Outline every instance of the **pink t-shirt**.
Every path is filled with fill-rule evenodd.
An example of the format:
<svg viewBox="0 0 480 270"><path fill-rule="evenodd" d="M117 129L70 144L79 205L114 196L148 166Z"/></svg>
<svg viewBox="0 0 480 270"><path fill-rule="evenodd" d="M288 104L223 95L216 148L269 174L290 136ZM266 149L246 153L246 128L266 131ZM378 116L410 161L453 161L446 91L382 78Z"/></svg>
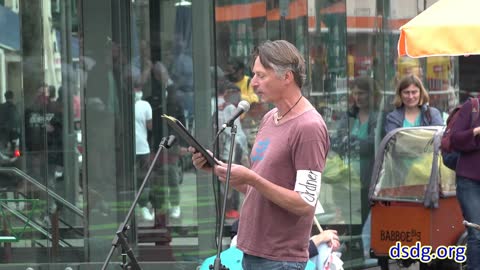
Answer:
<svg viewBox="0 0 480 270"><path fill-rule="evenodd" d="M330 143L327 129L324 121L320 114L314 109L307 111L295 118L278 125L274 123L273 114L277 109L273 109L264 116L251 153L252 170L273 183L282 187L293 190L295 186L297 170L310 170L323 172ZM237 246L245 253L251 255L278 261L295 261L304 262L308 260L308 246L313 220L314 208L307 216L298 216L282 208L265 198L250 185L247 190L240 217Z"/></svg>

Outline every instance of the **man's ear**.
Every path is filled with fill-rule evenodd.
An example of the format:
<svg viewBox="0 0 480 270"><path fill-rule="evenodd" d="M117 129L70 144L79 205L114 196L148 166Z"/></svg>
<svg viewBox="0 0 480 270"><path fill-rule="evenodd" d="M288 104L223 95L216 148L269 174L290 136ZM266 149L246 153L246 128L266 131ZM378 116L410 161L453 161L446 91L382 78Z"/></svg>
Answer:
<svg viewBox="0 0 480 270"><path fill-rule="evenodd" d="M286 84L294 83L294 75L292 71L290 70L286 71L283 77L285 81Z"/></svg>

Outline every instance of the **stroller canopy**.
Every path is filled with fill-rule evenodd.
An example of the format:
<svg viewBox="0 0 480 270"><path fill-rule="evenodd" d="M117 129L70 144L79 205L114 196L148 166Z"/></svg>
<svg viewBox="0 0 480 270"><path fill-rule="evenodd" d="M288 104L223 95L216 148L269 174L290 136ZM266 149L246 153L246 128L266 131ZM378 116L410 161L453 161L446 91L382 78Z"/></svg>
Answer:
<svg viewBox="0 0 480 270"><path fill-rule="evenodd" d="M369 193L370 201L402 201L423 203L425 207L438 207L438 202L439 196L455 196L455 176L454 172L443 165L440 153L440 145L441 139L444 129L442 126L427 126L422 127L398 128L387 134L382 141L376 156Z"/></svg>

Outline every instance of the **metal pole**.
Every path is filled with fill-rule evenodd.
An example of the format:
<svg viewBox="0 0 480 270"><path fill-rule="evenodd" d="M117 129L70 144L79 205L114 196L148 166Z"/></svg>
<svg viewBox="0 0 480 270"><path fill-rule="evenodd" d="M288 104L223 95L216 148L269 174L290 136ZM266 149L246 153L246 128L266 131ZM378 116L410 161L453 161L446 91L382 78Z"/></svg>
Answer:
<svg viewBox="0 0 480 270"><path fill-rule="evenodd" d="M237 127L234 123L231 129L231 139L230 150L228 159L227 164L227 173L226 177L224 194L221 215L217 249L217 253L216 257L214 261L213 270L228 270L228 268L222 265L221 262L220 254L222 250L223 231L224 227L225 219L226 206L228 194L230 178L231 168L235 143L235 138L237 131ZM212 269L212 265L210 265L210 269Z"/></svg>

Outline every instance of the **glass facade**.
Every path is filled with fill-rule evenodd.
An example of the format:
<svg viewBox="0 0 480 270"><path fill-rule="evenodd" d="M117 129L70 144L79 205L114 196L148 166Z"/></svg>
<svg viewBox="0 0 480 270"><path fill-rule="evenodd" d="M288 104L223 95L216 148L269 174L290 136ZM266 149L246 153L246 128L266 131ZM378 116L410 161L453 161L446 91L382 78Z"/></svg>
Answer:
<svg viewBox="0 0 480 270"><path fill-rule="evenodd" d="M117 267L122 261L119 244L109 258L115 234L127 215L139 189L144 187L129 222L131 226L125 235L143 269L196 269L204 259L215 254L219 206L224 190L211 175L194 169L185 142L178 140L169 150L159 147L162 140L172 133L161 116L165 114L176 117L205 147L216 150L217 157L224 159L226 136L215 140L223 109L242 98L251 101L251 109L242 119L234 161L248 166L248 154L262 116L272 106L259 101L249 84L249 55L254 46L265 40L286 39L298 47L307 61L308 77L303 93L324 117L332 139L320 197L325 213L316 215L323 227L339 230L344 248L342 258L347 269L360 269L377 263L367 259L369 210L368 193L375 154L383 135L383 117L393 109L392 101L396 82L404 75L413 73L421 77L431 97L430 104L445 113L459 101L458 58L442 57L415 59L397 56L398 28L435 1L405 0L230 0L204 1L168 0L37 0L2 0L0 4L0 112L0 217L2 228L0 235L0 269L68 269L100 269L106 260ZM224 245L229 243L229 228L241 209L242 195L229 192ZM360 103L366 104L369 128L360 128L358 110ZM236 82L242 94L223 90L226 79Z"/></svg>

